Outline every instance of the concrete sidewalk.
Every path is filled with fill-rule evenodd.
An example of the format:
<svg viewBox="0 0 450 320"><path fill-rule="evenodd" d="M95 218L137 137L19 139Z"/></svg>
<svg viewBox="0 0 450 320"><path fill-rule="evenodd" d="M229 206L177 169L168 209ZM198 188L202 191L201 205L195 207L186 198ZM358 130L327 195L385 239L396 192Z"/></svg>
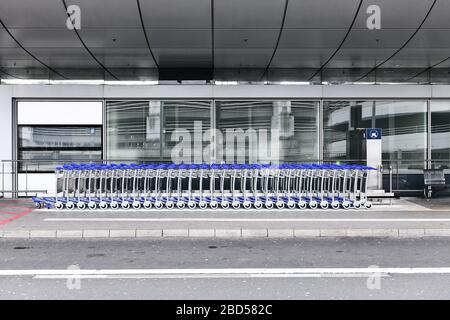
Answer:
<svg viewBox="0 0 450 320"><path fill-rule="evenodd" d="M43 209L39 210L32 210L32 202L24 200L12 201L4 200L0 202L0 225L0 237L7 238L143 238L204 237L208 238L245 238L342 237L407 237L450 236L450 200L432 203L419 199L402 199L383 204L379 204L368 210L252 210L133 210L60 211Z"/></svg>

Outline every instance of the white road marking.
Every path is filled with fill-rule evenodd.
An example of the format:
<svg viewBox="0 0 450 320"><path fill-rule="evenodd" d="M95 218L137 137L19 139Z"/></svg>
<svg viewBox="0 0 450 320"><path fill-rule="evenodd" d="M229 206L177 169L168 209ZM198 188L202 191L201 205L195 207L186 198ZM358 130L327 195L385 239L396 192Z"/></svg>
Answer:
<svg viewBox="0 0 450 320"><path fill-rule="evenodd" d="M44 221L57 222L190 222L188 221L197 222L450 222L450 218L44 218Z"/></svg>
<svg viewBox="0 0 450 320"><path fill-rule="evenodd" d="M31 276L37 279L52 279L85 278L99 279L106 278L205 278L211 277L214 278L249 278L312 277L352 277L389 276L395 274L450 274L450 267L431 267L405 268L401 267L393 268L377 268L372 267L368 268L221 268L199 269L46 269L12 270L0 270L0 276Z"/></svg>
<svg viewBox="0 0 450 320"><path fill-rule="evenodd" d="M35 279L212 279L235 278L366 278L373 275L371 274L322 274L316 273L318 274L227 274L201 274L195 275L191 274L183 275L110 275L37 275L32 278ZM388 274L376 274L383 278L390 277Z"/></svg>

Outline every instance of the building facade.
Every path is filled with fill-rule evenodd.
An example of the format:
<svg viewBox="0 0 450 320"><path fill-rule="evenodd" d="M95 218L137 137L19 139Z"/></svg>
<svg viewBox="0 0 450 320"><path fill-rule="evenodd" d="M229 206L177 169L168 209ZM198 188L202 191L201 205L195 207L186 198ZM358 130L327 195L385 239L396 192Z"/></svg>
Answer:
<svg viewBox="0 0 450 320"><path fill-rule="evenodd" d="M421 192L423 185L423 168L450 168L450 87L445 85L177 85L124 86L104 85L1 85L0 90L1 125L0 158L2 162L2 194L16 191L20 194L55 190L51 172L57 164L75 162L180 162L201 163L223 162L232 163L240 162L365 163L363 132L365 128L382 128L383 185L385 189L404 194Z"/></svg>

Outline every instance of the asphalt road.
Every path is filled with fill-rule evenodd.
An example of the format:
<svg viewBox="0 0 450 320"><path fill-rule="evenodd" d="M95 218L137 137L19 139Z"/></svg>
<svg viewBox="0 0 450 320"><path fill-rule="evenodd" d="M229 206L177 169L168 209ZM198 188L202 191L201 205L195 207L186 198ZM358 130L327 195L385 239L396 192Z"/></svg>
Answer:
<svg viewBox="0 0 450 320"><path fill-rule="evenodd" d="M450 299L450 239L387 239L341 238L337 239L245 240L101 240L0 240L0 299L6 299L411 299Z"/></svg>

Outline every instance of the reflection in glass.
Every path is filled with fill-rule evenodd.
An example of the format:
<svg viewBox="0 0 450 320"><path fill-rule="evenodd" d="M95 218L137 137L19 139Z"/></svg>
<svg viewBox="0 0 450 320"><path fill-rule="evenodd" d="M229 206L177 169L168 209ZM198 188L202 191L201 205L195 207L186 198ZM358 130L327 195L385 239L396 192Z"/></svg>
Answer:
<svg viewBox="0 0 450 320"><path fill-rule="evenodd" d="M163 120L164 135L162 151L162 156L165 161L192 163L210 162L210 156L211 152L209 148L211 141L209 133L211 128L211 101L163 101ZM187 132L191 142L182 144L184 150L179 152L173 148L179 145Z"/></svg>
<svg viewBox="0 0 450 320"><path fill-rule="evenodd" d="M431 159L435 161L435 166L449 168L450 150L450 101L444 101L431 101Z"/></svg>
<svg viewBox="0 0 450 320"><path fill-rule="evenodd" d="M102 161L102 131L100 126L21 126L18 127L18 151L19 171L36 172L53 171L56 166L63 163L74 162Z"/></svg>
<svg viewBox="0 0 450 320"><path fill-rule="evenodd" d="M324 101L323 105L324 131L324 160L356 160L365 159L363 141L363 129L371 127L373 114L374 102L370 101Z"/></svg>
<svg viewBox="0 0 450 320"><path fill-rule="evenodd" d="M272 161L289 162L297 162L318 159L318 140L317 136L318 126L318 103L313 101L216 101L216 127L222 133L223 141L216 144L217 152L216 157L218 161L222 160L229 163L240 162L268 162ZM235 141L230 141L232 131L236 135ZM242 139L243 143L239 143L238 137ZM276 153L278 159L273 158ZM273 136L276 132L277 139Z"/></svg>
<svg viewBox="0 0 450 320"><path fill-rule="evenodd" d="M136 161L140 160L155 161L165 161L170 162L174 161L172 153L173 149L179 142L179 135L187 130L191 138L189 149L190 156L183 162L194 162L194 156L200 155L196 162L202 162L202 146L205 147L210 141L203 142L203 134L211 127L211 101L183 101L175 100L173 101L107 101L107 125L108 157L109 161L122 160ZM209 158L204 160L208 162Z"/></svg>
<svg viewBox="0 0 450 320"><path fill-rule="evenodd" d="M389 160L391 164L394 168L405 169L417 169L422 170L424 167L424 161L426 157L427 140L426 119L427 105L425 101L376 101L376 127L383 128L383 138L382 143L383 161Z"/></svg>
<svg viewBox="0 0 450 320"><path fill-rule="evenodd" d="M35 148L84 148L88 147L97 148L101 148L101 127L73 127L51 126L19 126L19 138L18 140L20 148L32 147Z"/></svg>
<svg viewBox="0 0 450 320"><path fill-rule="evenodd" d="M382 159L396 168L423 168L426 157L427 136L426 131L426 101L324 101L324 160L366 160L363 132L365 128L377 127L382 129Z"/></svg>
<svg viewBox="0 0 450 320"><path fill-rule="evenodd" d="M150 159L153 158L159 159L160 155L161 108L161 102L157 101L108 101L106 105L107 107L107 152L109 160L136 160L146 158Z"/></svg>
<svg viewBox="0 0 450 320"><path fill-rule="evenodd" d="M30 161L20 161L20 171L33 172L49 172L54 171L56 166L75 162L80 163L84 163L97 162L101 160L102 156L101 150L92 150L88 151L84 150L77 150L73 151L65 150L45 150L39 151L33 150L35 151L19 151L19 159L24 160L32 160Z"/></svg>

